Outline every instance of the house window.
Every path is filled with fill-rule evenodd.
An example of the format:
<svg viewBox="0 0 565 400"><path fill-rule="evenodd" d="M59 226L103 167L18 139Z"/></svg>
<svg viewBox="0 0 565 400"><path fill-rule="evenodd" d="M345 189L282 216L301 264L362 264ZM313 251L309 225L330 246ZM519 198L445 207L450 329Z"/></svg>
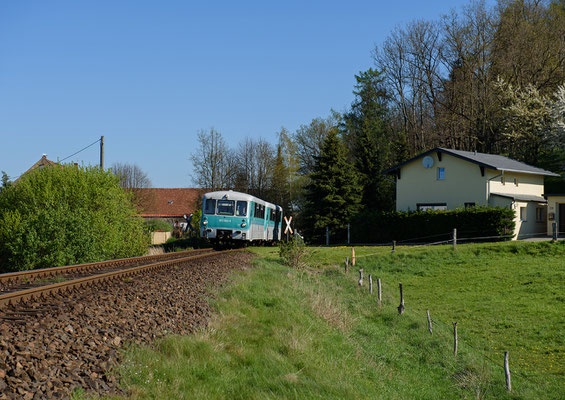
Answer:
<svg viewBox="0 0 565 400"><path fill-rule="evenodd" d="M443 167L438 167L437 170L437 180L445 180L445 168Z"/></svg>
<svg viewBox="0 0 565 400"><path fill-rule="evenodd" d="M527 213L527 207L520 207L520 220L522 221L526 221Z"/></svg>
<svg viewBox="0 0 565 400"><path fill-rule="evenodd" d="M536 222L544 222L543 215L543 208L539 207L537 207L536 210Z"/></svg>
<svg viewBox="0 0 565 400"><path fill-rule="evenodd" d="M516 176L514 179L514 185L517 186L518 186L518 179Z"/></svg>
<svg viewBox="0 0 565 400"><path fill-rule="evenodd" d="M501 179L501 184L504 185L505 185L505 177L503 176L501 176L500 181Z"/></svg>
<svg viewBox="0 0 565 400"><path fill-rule="evenodd" d="M476 203L475 205L475 202L465 202L464 205L466 209L471 207L475 207Z"/></svg>
<svg viewBox="0 0 565 400"><path fill-rule="evenodd" d="M447 204L445 203L418 203L417 206L418 211L441 210L447 210Z"/></svg>

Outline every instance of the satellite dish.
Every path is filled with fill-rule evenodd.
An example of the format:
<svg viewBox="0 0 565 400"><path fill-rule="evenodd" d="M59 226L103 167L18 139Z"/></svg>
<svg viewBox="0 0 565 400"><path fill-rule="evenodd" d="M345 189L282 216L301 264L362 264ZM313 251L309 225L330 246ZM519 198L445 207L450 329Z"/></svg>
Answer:
<svg viewBox="0 0 565 400"><path fill-rule="evenodd" d="M432 157L431 156L427 156L423 158L422 163L425 168L430 168L434 165L434 161Z"/></svg>

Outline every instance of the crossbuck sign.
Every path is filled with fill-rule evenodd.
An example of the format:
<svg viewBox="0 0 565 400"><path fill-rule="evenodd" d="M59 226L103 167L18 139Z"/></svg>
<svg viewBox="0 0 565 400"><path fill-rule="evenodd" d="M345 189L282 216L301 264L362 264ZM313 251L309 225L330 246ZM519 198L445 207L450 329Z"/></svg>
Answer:
<svg viewBox="0 0 565 400"><path fill-rule="evenodd" d="M291 217L287 219L286 215L284 218L284 219L286 223L286 228L284 232L284 234L287 234L288 230L292 235L293 233L293 231L290 225L290 224L292 220L292 215Z"/></svg>

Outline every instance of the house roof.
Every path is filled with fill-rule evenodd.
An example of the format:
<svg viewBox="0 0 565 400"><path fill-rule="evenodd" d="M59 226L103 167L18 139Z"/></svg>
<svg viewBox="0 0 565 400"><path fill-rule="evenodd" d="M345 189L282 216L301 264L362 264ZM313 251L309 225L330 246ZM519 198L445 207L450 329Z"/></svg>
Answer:
<svg viewBox="0 0 565 400"><path fill-rule="evenodd" d="M531 195L517 194L501 193L497 193L491 192L491 195L507 198L517 201L530 202L547 203L547 201L544 197L540 196Z"/></svg>
<svg viewBox="0 0 565 400"><path fill-rule="evenodd" d="M36 169L40 169L45 167L48 166L54 166L59 164L48 159L44 153L41 158L25 172L19 176L16 180L17 181L23 176L27 174Z"/></svg>
<svg viewBox="0 0 565 400"><path fill-rule="evenodd" d="M560 176L560 175L546 170L529 165L519 161L508 158L503 156L483 153L464 151L438 147L420 154L404 162L394 166L381 172L387 174L395 172L403 166L415 160L435 152L444 153L465 160L483 167L501 171L514 172L539 175L552 176Z"/></svg>
<svg viewBox="0 0 565 400"><path fill-rule="evenodd" d="M144 188L142 189L135 189L136 193L135 196L138 201L138 209L141 217L157 217L166 218L181 217L186 214L187 215L196 211L200 199L205 191L204 189L194 188Z"/></svg>

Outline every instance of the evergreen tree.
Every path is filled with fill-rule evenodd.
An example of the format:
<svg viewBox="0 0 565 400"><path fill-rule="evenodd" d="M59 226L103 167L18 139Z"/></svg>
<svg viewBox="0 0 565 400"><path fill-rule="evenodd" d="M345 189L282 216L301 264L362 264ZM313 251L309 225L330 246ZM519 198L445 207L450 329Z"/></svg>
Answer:
<svg viewBox="0 0 565 400"><path fill-rule="evenodd" d="M360 175L360 182L363 189L362 202L363 206L373 209L389 210L393 205L393 189L390 183L379 173L390 164L394 139L390 130L387 125L387 105L388 99L379 71L370 69L355 76L357 82L354 92L356 97L350 112L344 115L344 122L345 134L350 152L350 156L353 161Z"/></svg>
<svg viewBox="0 0 565 400"><path fill-rule="evenodd" d="M358 174L347 159L345 147L338 137L336 131L331 131L324 142L321 153L315 160L315 164L310 183L306 188L306 213L305 218L307 233L313 240L318 240L323 237L326 225L333 232L344 228L353 216L360 210L361 188L358 183Z"/></svg>
<svg viewBox="0 0 565 400"><path fill-rule="evenodd" d="M0 192L1 192L9 187L12 183L9 178L9 177L5 171L1 171L2 173L1 184L0 188Z"/></svg>
<svg viewBox="0 0 565 400"><path fill-rule="evenodd" d="M272 203L282 206L285 214L289 212L289 200L290 196L289 191L289 178L288 169L284 161L281 143L277 147L277 152L274 163L271 182L271 187L269 199Z"/></svg>

